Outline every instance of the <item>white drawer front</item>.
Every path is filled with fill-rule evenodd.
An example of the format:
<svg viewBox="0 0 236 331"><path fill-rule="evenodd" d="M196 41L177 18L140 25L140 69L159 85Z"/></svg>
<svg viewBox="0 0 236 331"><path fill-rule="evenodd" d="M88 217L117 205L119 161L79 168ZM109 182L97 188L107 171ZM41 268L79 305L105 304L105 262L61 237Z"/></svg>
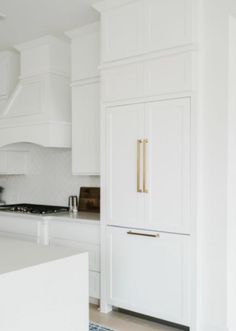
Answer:
<svg viewBox="0 0 236 331"><path fill-rule="evenodd" d="M66 239L55 237L51 237L50 240L50 245L55 245L69 247L73 247L77 248L81 252L88 252L89 254L89 270L99 272L100 270L100 246L94 244ZM86 238L83 239L86 240Z"/></svg>
<svg viewBox="0 0 236 331"><path fill-rule="evenodd" d="M188 325L189 321L188 311L189 303L189 282L187 261L189 248L189 237L187 236L147 231L140 231L131 229L108 227L108 250L109 252L107 269L109 273L108 292L108 301L112 305L176 323Z"/></svg>
<svg viewBox="0 0 236 331"><path fill-rule="evenodd" d="M89 293L91 298L100 299L100 226L96 224L66 223L66 222L53 222L49 222L49 231L50 245L64 246L67 247L75 247L81 251L79 252L89 252Z"/></svg>
<svg viewBox="0 0 236 331"><path fill-rule="evenodd" d="M38 222L35 220L27 219L27 216L25 219L22 217L15 217L17 218L6 216L7 217L1 216L0 219L0 232L6 232L14 234L20 234L28 236L33 236L37 237Z"/></svg>
<svg viewBox="0 0 236 331"><path fill-rule="evenodd" d="M99 245L100 243L100 226L97 224L88 224L59 222L55 221L51 221L49 225L50 236L52 237L72 240L81 242L85 242Z"/></svg>

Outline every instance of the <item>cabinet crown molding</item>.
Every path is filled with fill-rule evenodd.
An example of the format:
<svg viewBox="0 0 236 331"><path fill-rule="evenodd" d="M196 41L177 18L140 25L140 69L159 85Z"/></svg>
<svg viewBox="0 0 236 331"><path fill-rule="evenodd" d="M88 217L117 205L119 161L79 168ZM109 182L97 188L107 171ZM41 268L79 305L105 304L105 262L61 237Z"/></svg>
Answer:
<svg viewBox="0 0 236 331"><path fill-rule="evenodd" d="M134 2L143 1L141 0L104 0L106 1L102 1L91 6L99 12L101 12L101 13L107 10L121 6L123 6Z"/></svg>
<svg viewBox="0 0 236 331"><path fill-rule="evenodd" d="M100 28L100 23L98 20L97 22L83 26L84 27L79 27L69 31L66 31L65 34L68 37L72 40L88 34L93 33L99 32Z"/></svg>

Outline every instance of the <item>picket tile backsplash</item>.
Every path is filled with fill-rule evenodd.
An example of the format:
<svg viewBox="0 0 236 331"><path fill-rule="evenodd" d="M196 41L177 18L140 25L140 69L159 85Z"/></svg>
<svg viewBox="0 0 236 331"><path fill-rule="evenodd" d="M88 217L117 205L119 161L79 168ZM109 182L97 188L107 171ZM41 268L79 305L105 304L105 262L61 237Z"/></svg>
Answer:
<svg viewBox="0 0 236 331"><path fill-rule="evenodd" d="M4 186L5 190L3 197L7 203L19 203L24 202L42 204L67 205L69 195L79 195L80 186L92 186L96 187L100 185L99 176L73 176L71 168L71 150L65 149L46 148L31 144L21 144L12 146L8 148L25 150L29 151L29 169L27 175L17 176L0 176L0 186Z"/></svg>

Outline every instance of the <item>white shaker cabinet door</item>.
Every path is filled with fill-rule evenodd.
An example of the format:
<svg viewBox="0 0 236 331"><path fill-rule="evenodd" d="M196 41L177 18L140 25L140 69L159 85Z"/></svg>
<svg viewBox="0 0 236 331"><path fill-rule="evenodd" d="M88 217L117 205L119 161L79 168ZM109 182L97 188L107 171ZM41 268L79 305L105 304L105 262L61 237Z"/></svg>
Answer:
<svg viewBox="0 0 236 331"><path fill-rule="evenodd" d="M107 145L106 149L107 183L107 195L106 200L107 224L117 225L143 226L144 218L144 199L142 193L138 192L141 187L142 182L141 173L141 168L138 170L138 158L141 157L141 145L138 140L143 138L144 130L143 124L144 120L144 105L129 105L131 106L114 107L107 110Z"/></svg>
<svg viewBox="0 0 236 331"><path fill-rule="evenodd" d="M112 305L183 325L189 325L188 313L189 299L188 269L187 265L188 255L189 236L128 229L126 228L108 227L107 231L108 249L108 261L107 270L109 270L108 293L108 302Z"/></svg>
<svg viewBox="0 0 236 331"><path fill-rule="evenodd" d="M192 32L192 0L140 0L138 1L122 1L121 5L102 11L102 62L114 61L147 53L163 50L167 50L192 44L193 39Z"/></svg>
<svg viewBox="0 0 236 331"><path fill-rule="evenodd" d="M190 213L190 104L189 99L174 100L150 103L146 105L145 118L146 155L143 156L146 161L146 168L145 175L146 179L145 210L145 221L148 229L154 229L172 232L183 233L189 233Z"/></svg>
<svg viewBox="0 0 236 331"><path fill-rule="evenodd" d="M143 47L144 31L143 8L142 2L138 1L126 4L104 12L102 18L102 58L104 62L107 62L124 58L136 55L141 52Z"/></svg>
<svg viewBox="0 0 236 331"><path fill-rule="evenodd" d="M100 89L99 83L94 83L90 84L72 87L72 172L76 175L99 175L100 171L100 131L99 127L100 123L99 93Z"/></svg>
<svg viewBox="0 0 236 331"><path fill-rule="evenodd" d="M192 17L191 0L145 0L145 15L146 13L145 20L146 24L145 25L146 32L145 41L145 45L146 51L154 51L166 49L189 44L192 42Z"/></svg>

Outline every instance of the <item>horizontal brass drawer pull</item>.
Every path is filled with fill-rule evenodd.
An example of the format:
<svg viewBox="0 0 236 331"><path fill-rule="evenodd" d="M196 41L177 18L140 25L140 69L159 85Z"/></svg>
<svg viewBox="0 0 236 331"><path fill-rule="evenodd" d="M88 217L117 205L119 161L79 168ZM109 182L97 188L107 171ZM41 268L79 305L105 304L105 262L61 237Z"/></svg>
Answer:
<svg viewBox="0 0 236 331"><path fill-rule="evenodd" d="M143 236L148 237L159 238L160 236L158 233L156 234L140 233L138 232L128 231L127 234L130 235Z"/></svg>

